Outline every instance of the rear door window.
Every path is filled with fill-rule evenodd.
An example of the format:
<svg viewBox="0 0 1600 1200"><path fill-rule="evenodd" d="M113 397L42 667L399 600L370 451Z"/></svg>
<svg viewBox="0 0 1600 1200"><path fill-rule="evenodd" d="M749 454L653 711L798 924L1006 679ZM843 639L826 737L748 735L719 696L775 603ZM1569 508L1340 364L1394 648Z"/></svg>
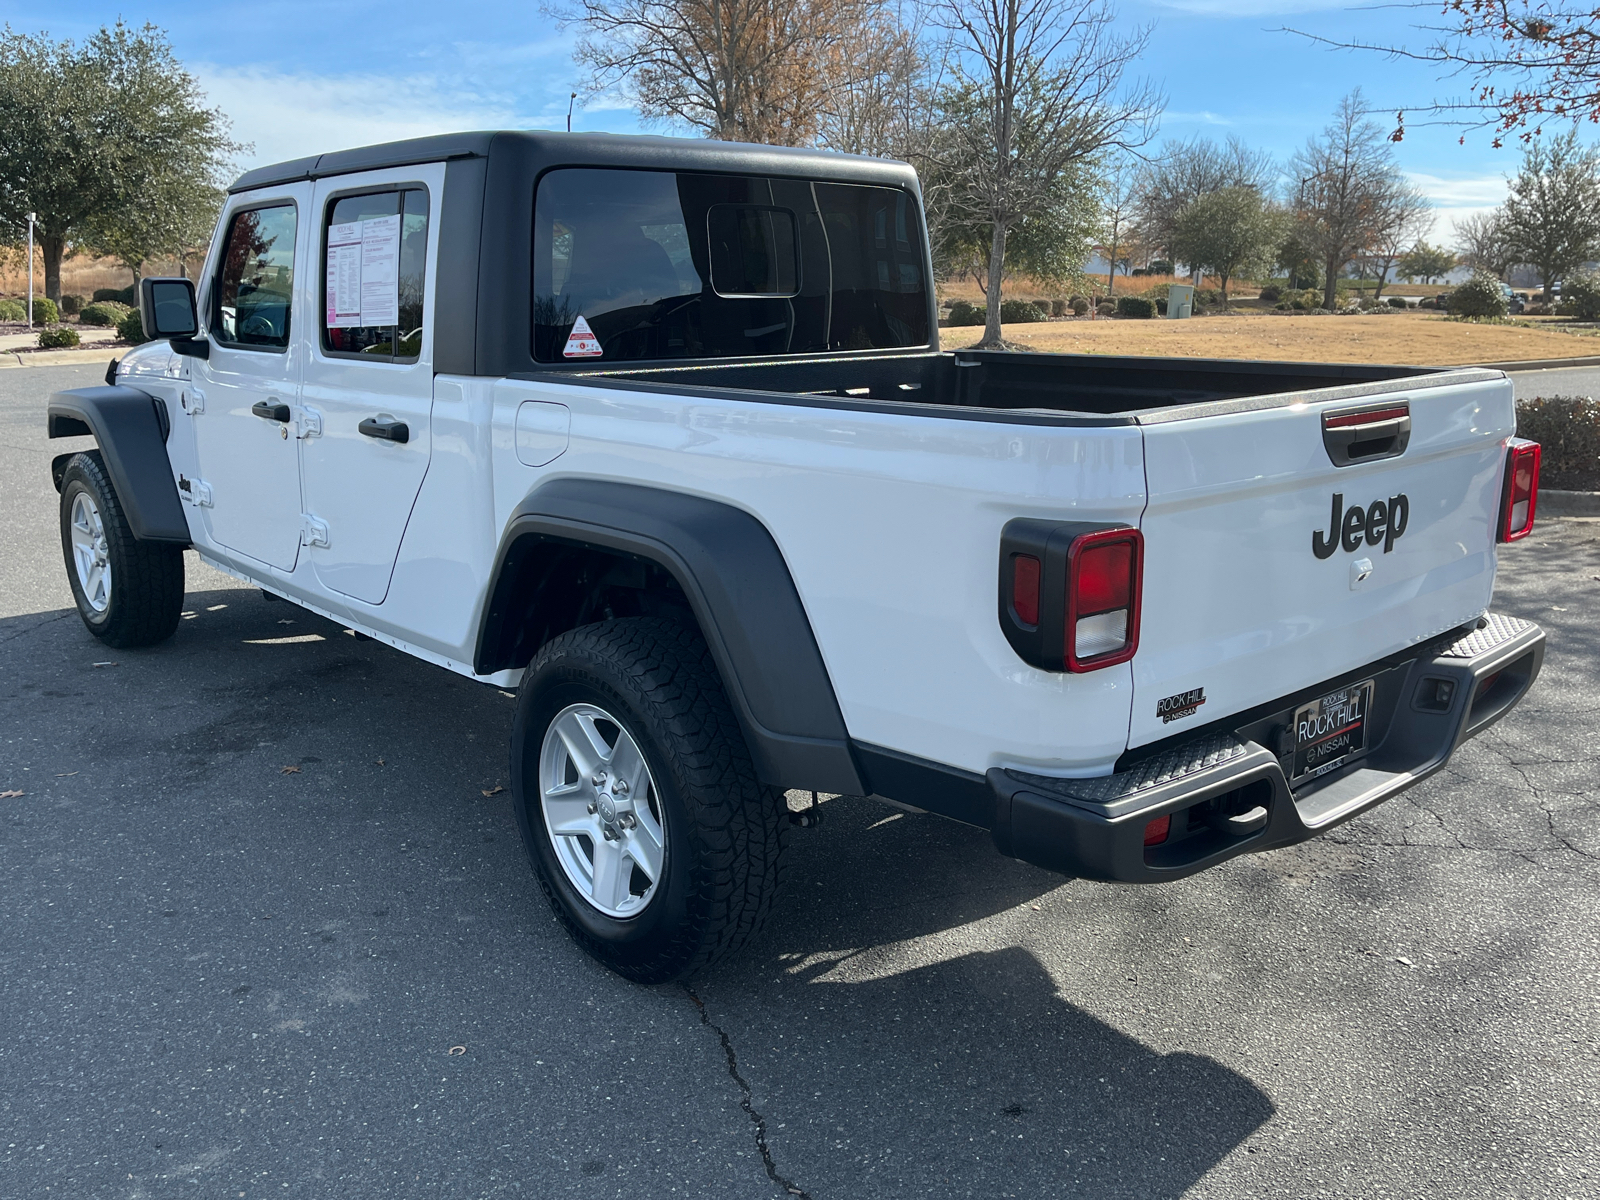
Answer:
<svg viewBox="0 0 1600 1200"><path fill-rule="evenodd" d="M220 343L237 347L270 350L286 349L290 338L297 214L292 202L237 211L230 220L215 291L211 333Z"/></svg>
<svg viewBox="0 0 1600 1200"><path fill-rule="evenodd" d="M738 357L926 346L929 342L928 300L920 222L914 197L900 189L775 178L565 167L541 178L535 199L532 340L534 358L542 362Z"/></svg>
<svg viewBox="0 0 1600 1200"><path fill-rule="evenodd" d="M338 197L328 208L324 227L322 350L330 355L355 355L367 360L415 362L421 351L429 209L428 194L424 188L412 187Z"/></svg>

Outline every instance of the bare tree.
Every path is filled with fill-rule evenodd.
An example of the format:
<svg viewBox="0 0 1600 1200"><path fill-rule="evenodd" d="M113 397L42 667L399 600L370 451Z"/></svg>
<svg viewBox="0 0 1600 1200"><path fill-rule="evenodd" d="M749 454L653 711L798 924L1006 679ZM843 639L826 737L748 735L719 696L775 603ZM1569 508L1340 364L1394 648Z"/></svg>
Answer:
<svg viewBox="0 0 1600 1200"><path fill-rule="evenodd" d="M1104 170L1102 191L1103 235L1108 266L1107 297L1114 295L1114 279L1119 260L1119 250L1125 249L1137 237L1136 224L1139 207L1141 175L1139 162L1128 156L1119 156Z"/></svg>
<svg viewBox="0 0 1600 1200"><path fill-rule="evenodd" d="M831 68L877 11L871 0L554 0L549 10L559 21L582 29L574 57L590 73L585 87L590 94L621 88L647 120L686 125L716 139L783 145L811 144L817 136L826 99L838 80Z"/></svg>
<svg viewBox="0 0 1600 1200"><path fill-rule="evenodd" d="M1515 260L1515 253L1509 246L1504 229L1503 210L1497 209L1490 212L1477 214L1452 222L1455 241L1462 264L1488 272L1504 280Z"/></svg>
<svg viewBox="0 0 1600 1200"><path fill-rule="evenodd" d="M1240 187L1254 188L1265 195L1274 191L1279 169L1269 153L1251 149L1233 134L1221 145L1202 137L1164 144L1161 153L1143 167L1139 175L1138 220L1141 234L1148 243L1171 257L1181 211L1203 196L1229 188Z"/></svg>
<svg viewBox="0 0 1600 1200"><path fill-rule="evenodd" d="M1356 257L1372 250L1407 198L1407 188L1396 164L1390 143L1377 125L1364 116L1359 88L1340 102L1332 122L1321 135L1311 138L1291 162L1291 171L1298 180L1294 195L1297 240L1316 255L1324 269L1324 307L1333 308L1336 302L1336 282L1339 271Z"/></svg>
<svg viewBox="0 0 1600 1200"><path fill-rule="evenodd" d="M937 47L928 47L922 9L882 5L869 13L852 37L834 47L830 62L818 66L833 77L818 117L817 143L842 152L904 159L915 162L927 158L935 133L933 117L935 94L940 83Z"/></svg>
<svg viewBox="0 0 1600 1200"><path fill-rule="evenodd" d="M954 36L956 92L966 98L965 118L951 130L961 166L953 203L989 227L987 324L980 347L1002 347L1000 301L1007 238L1013 227L1056 203L1062 174L1114 147L1128 148L1146 143L1162 99L1148 83L1124 87L1124 73L1149 42L1145 26L1122 35L1114 29L1116 12L1109 0L941 0L937 18Z"/></svg>
<svg viewBox="0 0 1600 1200"><path fill-rule="evenodd" d="M1390 272L1396 269L1400 261L1431 228L1434 220L1433 209L1421 191L1412 185L1403 183L1398 185L1386 218L1375 232L1370 249L1365 257L1368 268L1376 272L1377 284L1373 298L1380 298L1383 287L1388 283Z"/></svg>
<svg viewBox="0 0 1600 1200"><path fill-rule="evenodd" d="M1433 64L1446 76L1464 79L1470 91L1459 99L1437 101L1416 109L1442 122L1494 128L1493 146L1500 147L1506 135L1514 133L1525 142L1539 135L1546 120L1600 121L1600 10L1586 0L1413 0L1408 6L1442 18L1442 23L1420 26L1435 39L1423 50L1362 40L1346 41L1294 31L1311 40L1333 47L1377 52L1392 58ZM1404 137L1405 112L1398 112L1393 141Z"/></svg>
<svg viewBox="0 0 1600 1200"><path fill-rule="evenodd" d="M1546 294L1554 281L1600 253L1600 151L1578 146L1575 130L1550 140L1535 138L1526 144L1519 172L1509 183L1509 195L1501 211L1500 223L1506 247L1516 262L1530 263L1539 269Z"/></svg>

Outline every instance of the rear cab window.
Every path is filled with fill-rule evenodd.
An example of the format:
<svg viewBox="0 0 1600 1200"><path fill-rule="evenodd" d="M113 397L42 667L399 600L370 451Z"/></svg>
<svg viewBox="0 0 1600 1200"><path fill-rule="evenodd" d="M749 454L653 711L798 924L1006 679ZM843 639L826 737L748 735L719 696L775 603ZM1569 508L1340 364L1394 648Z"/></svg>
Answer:
<svg viewBox="0 0 1600 1200"><path fill-rule="evenodd" d="M928 346L930 340L923 243L915 198L897 188L788 179L643 170L560 168L542 176L535 196L532 349L537 362L743 357Z"/></svg>
<svg viewBox="0 0 1600 1200"><path fill-rule="evenodd" d="M282 202L239 210L231 216L221 259L211 315L211 333L219 343L233 347L271 351L286 349L290 340L297 213L294 202Z"/></svg>
<svg viewBox="0 0 1600 1200"><path fill-rule="evenodd" d="M421 354L429 212L428 191L421 186L387 187L336 198L324 209L321 345L324 354L387 362L416 362Z"/></svg>

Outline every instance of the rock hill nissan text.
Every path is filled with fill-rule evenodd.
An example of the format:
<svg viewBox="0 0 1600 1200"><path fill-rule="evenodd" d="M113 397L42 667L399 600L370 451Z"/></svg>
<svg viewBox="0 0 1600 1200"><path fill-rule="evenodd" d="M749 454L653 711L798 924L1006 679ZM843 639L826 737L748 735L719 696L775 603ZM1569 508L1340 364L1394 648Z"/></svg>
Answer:
<svg viewBox="0 0 1600 1200"><path fill-rule="evenodd" d="M53 461L66 569L85 627L113 647L153 646L177 628L187 547L217 569L410 655L517 694L510 746L513 805L536 876L564 925L588 952L628 978L656 982L694 972L760 929L789 823L785 789L867 795L989 829L998 851L1063 873L1130 882L1160 882L1319 834L1417 783L1522 699L1540 671L1543 632L1489 611L1498 547L1533 528L1539 447L1515 437L1511 384L1492 370L941 351L918 179L904 163L694 140L529 133L457 134L328 154L251 171L232 185L200 278L141 281L146 344L113 365L105 384L50 397L49 435L96 440Z"/></svg>

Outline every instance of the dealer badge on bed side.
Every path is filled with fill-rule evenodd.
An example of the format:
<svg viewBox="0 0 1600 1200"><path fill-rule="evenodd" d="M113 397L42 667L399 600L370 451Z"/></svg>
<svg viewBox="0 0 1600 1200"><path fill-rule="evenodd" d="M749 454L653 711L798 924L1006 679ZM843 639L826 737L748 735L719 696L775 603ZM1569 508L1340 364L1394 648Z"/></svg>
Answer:
<svg viewBox="0 0 1600 1200"><path fill-rule="evenodd" d="M1158 700L1156 707L1156 714L1165 724L1191 716L1207 701L1202 687Z"/></svg>

